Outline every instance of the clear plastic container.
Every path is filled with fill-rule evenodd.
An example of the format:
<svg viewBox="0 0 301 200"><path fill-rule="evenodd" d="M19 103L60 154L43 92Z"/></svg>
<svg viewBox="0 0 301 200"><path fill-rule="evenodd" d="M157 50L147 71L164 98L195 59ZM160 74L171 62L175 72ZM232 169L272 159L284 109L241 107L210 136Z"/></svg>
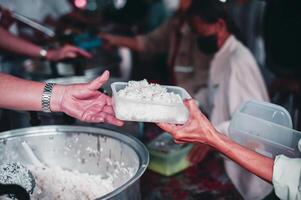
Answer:
<svg viewBox="0 0 301 200"><path fill-rule="evenodd" d="M184 124L188 120L189 116L189 112L185 105L181 102L182 103L170 103L172 104L167 103L163 104L164 103L154 103L145 101L141 101L137 100L137 101L118 96L117 92L125 88L129 84L125 82L116 82L111 85L112 92L113 98L113 106L115 113L116 117L121 120L128 121L151 122L162 122L176 124ZM182 88L174 86L165 86L161 86L167 88L167 92L172 92L176 94L179 94L182 100L191 98L187 91Z"/></svg>
<svg viewBox="0 0 301 200"><path fill-rule="evenodd" d="M187 168L192 165L187 158L189 153L193 146L192 144L178 144L174 143L172 136L166 133L163 133L156 138L147 146L150 154L150 162L148 168L151 170L166 176L170 176L175 174Z"/></svg>
<svg viewBox="0 0 301 200"><path fill-rule="evenodd" d="M292 122L289 113L283 108L277 105L269 103L256 101L249 101L242 105L232 118L229 129L229 136L238 143L248 148L266 156L273 158L278 155L282 154L292 158L301 156L298 146L301 136L301 132L292 129Z"/></svg>

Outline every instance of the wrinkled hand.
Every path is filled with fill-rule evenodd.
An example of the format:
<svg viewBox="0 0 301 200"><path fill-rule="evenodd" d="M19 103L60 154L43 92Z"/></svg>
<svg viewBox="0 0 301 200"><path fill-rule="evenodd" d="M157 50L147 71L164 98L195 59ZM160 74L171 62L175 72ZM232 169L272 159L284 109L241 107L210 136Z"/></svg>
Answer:
<svg viewBox="0 0 301 200"><path fill-rule="evenodd" d="M76 84L67 86L57 85L54 88L53 97L51 101L51 109L54 111L58 111L63 112L73 117L85 122L94 123L104 122L119 126L123 126L123 122L115 118L115 115L112 106L111 98L97 90L108 80L109 76L109 72L105 71L102 75L89 83L85 84Z"/></svg>
<svg viewBox="0 0 301 200"><path fill-rule="evenodd" d="M190 113L190 117L188 121L183 125L178 125L163 123L158 123L157 125L164 130L172 135L177 143L181 143L190 142L194 143L198 142L208 144L210 144L214 137L215 133L216 135L216 131L209 121L201 112L193 99L191 99L184 102L187 107L188 108Z"/></svg>
<svg viewBox="0 0 301 200"><path fill-rule="evenodd" d="M69 45L65 45L64 47L54 50L49 50L46 56L46 59L52 61L57 61L62 60L68 58L76 58L77 56L81 56L86 58L90 58L92 57L90 53L86 51L81 49L74 46Z"/></svg>

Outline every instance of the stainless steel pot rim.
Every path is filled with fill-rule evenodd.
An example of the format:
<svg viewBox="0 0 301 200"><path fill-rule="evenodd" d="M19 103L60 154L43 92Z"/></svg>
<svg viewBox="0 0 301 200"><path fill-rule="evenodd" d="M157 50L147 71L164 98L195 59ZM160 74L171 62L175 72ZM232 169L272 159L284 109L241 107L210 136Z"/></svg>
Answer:
<svg viewBox="0 0 301 200"><path fill-rule="evenodd" d="M149 163L149 154L147 149L144 144L137 139L132 136L127 134L121 133L112 130L101 128L89 127L81 126L51 125L49 126L41 126L28 128L24 128L13 130L7 131L0 133L0 142L3 140L9 140L18 137L25 137L23 138L29 137L33 135L37 136L42 135L53 135L55 132L55 135L73 133L71 132L85 133L93 135L97 135L99 134L119 140L125 143L131 147L137 154L139 158L140 164L138 170L134 176L128 181L124 184L117 188L113 191L97 199L102 200L109 199L117 195L137 181L142 175L146 170Z"/></svg>

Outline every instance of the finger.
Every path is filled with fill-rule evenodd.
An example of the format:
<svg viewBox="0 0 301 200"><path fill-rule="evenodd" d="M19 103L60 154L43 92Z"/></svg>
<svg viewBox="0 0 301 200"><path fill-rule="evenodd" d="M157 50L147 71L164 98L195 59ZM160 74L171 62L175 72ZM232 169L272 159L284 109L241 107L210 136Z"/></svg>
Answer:
<svg viewBox="0 0 301 200"><path fill-rule="evenodd" d="M124 122L120 120L119 120L112 115L103 112L95 114L95 113L88 111L90 112L86 112L82 119L82 121L90 123L100 123L105 122L114 125L119 126L123 126L124 124Z"/></svg>
<svg viewBox="0 0 301 200"><path fill-rule="evenodd" d="M113 105L112 98L108 96L106 96L107 98L106 99L106 103L107 105L112 106Z"/></svg>
<svg viewBox="0 0 301 200"><path fill-rule="evenodd" d="M71 52L75 54L75 55L79 55L85 57L90 58L93 56L90 53L84 50L74 46L70 45L65 45L63 48L63 52L68 52L66 53Z"/></svg>
<svg viewBox="0 0 301 200"><path fill-rule="evenodd" d="M63 54L64 58L76 58L77 56L78 55L74 52L68 51L70 52L66 52L64 56Z"/></svg>
<svg viewBox="0 0 301 200"><path fill-rule="evenodd" d="M187 143L187 142L179 140L175 140L173 141L177 144L183 144Z"/></svg>
<svg viewBox="0 0 301 200"><path fill-rule="evenodd" d="M93 122L93 118L95 118L96 116L94 112L90 110L87 110L83 112L80 118L81 121L88 122ZM99 116L96 117L100 117L101 116ZM103 118L102 119L103 121Z"/></svg>
<svg viewBox="0 0 301 200"><path fill-rule="evenodd" d="M92 56L90 53L84 50L79 48L73 47L72 50L78 54L76 55L79 55L86 58L91 58Z"/></svg>
<svg viewBox="0 0 301 200"><path fill-rule="evenodd" d="M112 106L104 105L106 106L104 106L102 111L108 114L115 115L115 113Z"/></svg>
<svg viewBox="0 0 301 200"><path fill-rule="evenodd" d="M95 90L99 89L102 85L106 83L109 78L110 74L108 70L106 70L103 74L89 83L89 86L88 86L90 90Z"/></svg>
<svg viewBox="0 0 301 200"><path fill-rule="evenodd" d="M90 109L88 110L96 114L100 112L103 112L103 110L105 106L105 104L95 104L87 109Z"/></svg>
<svg viewBox="0 0 301 200"><path fill-rule="evenodd" d="M192 112L199 111L199 109L197 105L196 104L194 99L188 99L190 100L185 100L184 103L191 113Z"/></svg>
<svg viewBox="0 0 301 200"><path fill-rule="evenodd" d="M163 123L157 123L158 126L162 129L167 132L172 133L176 131L177 126L173 124Z"/></svg>
<svg viewBox="0 0 301 200"><path fill-rule="evenodd" d="M118 126L123 126L124 124L124 122L118 119L111 115L107 114L105 117L104 121L107 123L112 124Z"/></svg>

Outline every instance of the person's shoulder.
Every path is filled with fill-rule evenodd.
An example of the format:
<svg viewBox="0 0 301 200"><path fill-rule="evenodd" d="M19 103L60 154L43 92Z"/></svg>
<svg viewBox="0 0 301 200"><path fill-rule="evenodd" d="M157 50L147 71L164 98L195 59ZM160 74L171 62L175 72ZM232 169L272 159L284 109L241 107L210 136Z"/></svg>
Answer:
<svg viewBox="0 0 301 200"><path fill-rule="evenodd" d="M229 55L230 62L234 68L249 67L258 67L255 59L250 50L243 44L238 40L235 37L235 43L232 49L231 48L230 57Z"/></svg>

